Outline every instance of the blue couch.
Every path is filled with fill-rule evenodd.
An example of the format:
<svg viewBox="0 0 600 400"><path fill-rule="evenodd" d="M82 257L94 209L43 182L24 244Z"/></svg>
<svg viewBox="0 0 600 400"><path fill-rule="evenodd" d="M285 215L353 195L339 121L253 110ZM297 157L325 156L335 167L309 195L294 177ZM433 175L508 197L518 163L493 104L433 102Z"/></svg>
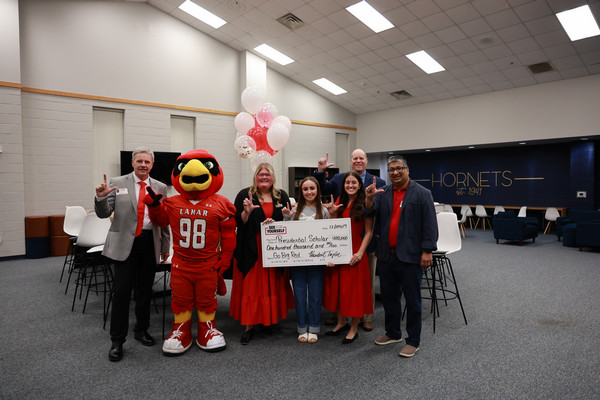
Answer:
<svg viewBox="0 0 600 400"><path fill-rule="evenodd" d="M524 240L532 239L534 243L538 233L539 225L537 218L517 217L513 210L510 210L498 213L494 217L493 224L494 236L498 245L500 239L505 240L518 241L520 246Z"/></svg>
<svg viewBox="0 0 600 400"><path fill-rule="evenodd" d="M578 247L577 238L577 227L579 223L584 222L600 223L600 211L592 210L569 209L566 216L557 218L556 225L556 231L558 240L563 240L563 245L569 247Z"/></svg>
<svg viewBox="0 0 600 400"><path fill-rule="evenodd" d="M581 251L583 247L587 247L600 248L600 222L590 222L585 221L577 223L576 229L576 245L579 249Z"/></svg>

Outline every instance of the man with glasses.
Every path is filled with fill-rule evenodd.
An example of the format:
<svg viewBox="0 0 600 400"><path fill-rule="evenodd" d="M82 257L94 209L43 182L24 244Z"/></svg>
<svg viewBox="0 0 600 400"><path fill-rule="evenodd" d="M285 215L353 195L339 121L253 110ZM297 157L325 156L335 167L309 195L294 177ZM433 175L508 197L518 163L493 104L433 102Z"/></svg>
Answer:
<svg viewBox="0 0 600 400"><path fill-rule="evenodd" d="M383 345L402 342L401 322L402 312L401 295L404 294L407 308L406 343L398 355L402 357L413 357L419 348L420 342L422 308L421 295L421 285L423 270L433 265L432 251L437 249L438 230L434 202L430 191L419 184L409 179L409 169L405 158L400 156L391 156L388 160L388 171L391 184L379 190L374 180L366 189L365 212L367 216L375 217L379 225L376 251L380 280L381 294L385 315L385 334L375 340L375 344Z"/></svg>

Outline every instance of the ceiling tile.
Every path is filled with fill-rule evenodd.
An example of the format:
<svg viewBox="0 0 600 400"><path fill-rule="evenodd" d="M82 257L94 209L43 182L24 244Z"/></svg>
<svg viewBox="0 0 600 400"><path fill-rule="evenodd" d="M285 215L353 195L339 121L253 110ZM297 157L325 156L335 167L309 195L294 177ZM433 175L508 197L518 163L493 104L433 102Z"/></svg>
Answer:
<svg viewBox="0 0 600 400"><path fill-rule="evenodd" d="M439 37L432 33L417 37L414 40L421 48L427 50L434 47L438 47L444 43L439 39Z"/></svg>
<svg viewBox="0 0 600 400"><path fill-rule="evenodd" d="M457 26L453 26L448 28L446 28L434 33L445 43L449 43L454 42L468 38Z"/></svg>
<svg viewBox="0 0 600 400"><path fill-rule="evenodd" d="M525 22L526 27L532 35L535 35L557 30L562 30L562 26L556 16L552 15L553 16L547 16Z"/></svg>
<svg viewBox="0 0 600 400"><path fill-rule="evenodd" d="M562 70L561 69L560 74L563 79L570 79L584 76L589 75L590 72L593 73L592 71L588 71L588 69L584 67L577 67L572 69ZM600 68L596 72L594 73L598 73L600 72Z"/></svg>
<svg viewBox="0 0 600 400"><path fill-rule="evenodd" d="M502 40L506 42L510 42L525 38L531 36L524 24L517 24L508 27L497 30L497 33Z"/></svg>
<svg viewBox="0 0 600 400"><path fill-rule="evenodd" d="M517 24L517 23L521 22L515 13L511 9L507 9L500 12L490 15L486 16L485 18L492 28L496 29L500 29Z"/></svg>
<svg viewBox="0 0 600 400"><path fill-rule="evenodd" d="M527 21L536 19L544 16L553 15L552 10L548 6L545 0L536 0L514 8L514 10L518 17L523 21Z"/></svg>
<svg viewBox="0 0 600 400"><path fill-rule="evenodd" d="M482 49L482 51L489 59L493 60L502 58L510 56L513 54L512 52L506 45L502 44L502 45L490 47L485 49Z"/></svg>
<svg viewBox="0 0 600 400"><path fill-rule="evenodd" d="M433 0L420 0L417 2L412 2L405 7L410 10L417 18L424 18L440 12L441 10L435 3Z"/></svg>
<svg viewBox="0 0 600 400"><path fill-rule="evenodd" d="M454 25L453 21L445 14L445 13L441 12L436 14L423 18L423 22L431 31L435 31L450 27Z"/></svg>
<svg viewBox="0 0 600 400"><path fill-rule="evenodd" d="M417 20L406 24L400 27L401 31L405 34L410 37L416 37L424 35L431 32L421 21Z"/></svg>
<svg viewBox="0 0 600 400"><path fill-rule="evenodd" d="M531 51L539 49L539 46L533 38L526 38L517 41L508 43L508 47L515 53L522 53Z"/></svg>
<svg viewBox="0 0 600 400"><path fill-rule="evenodd" d="M375 34L372 34L362 39L361 38L361 42L371 50L374 50L389 46L387 42L380 36Z"/></svg>
<svg viewBox="0 0 600 400"><path fill-rule="evenodd" d="M579 56L570 56L553 60L552 65L556 70L564 70L573 68L578 67L584 67L584 64L582 60Z"/></svg>
<svg viewBox="0 0 600 400"><path fill-rule="evenodd" d="M482 18L478 18L461 24L459 26L462 31L468 36L476 36L492 31L491 27L486 20Z"/></svg>
<svg viewBox="0 0 600 400"><path fill-rule="evenodd" d="M472 52L478 50L477 46L469 39L465 39L457 42L450 43L449 42L448 47L458 55L460 55Z"/></svg>
<svg viewBox="0 0 600 400"><path fill-rule="evenodd" d="M446 13L451 20L456 24L461 24L472 20L481 18L481 14L470 4L465 4L446 10Z"/></svg>
<svg viewBox="0 0 600 400"><path fill-rule="evenodd" d="M468 65L469 65L472 69L475 64L479 64L481 63L489 60L485 53L480 50L476 50L469 53L463 54L460 57L461 61L462 60Z"/></svg>
<svg viewBox="0 0 600 400"><path fill-rule="evenodd" d="M485 16L500 12L507 9L507 4L505 1L483 0L473 0L472 4L478 11L481 15Z"/></svg>

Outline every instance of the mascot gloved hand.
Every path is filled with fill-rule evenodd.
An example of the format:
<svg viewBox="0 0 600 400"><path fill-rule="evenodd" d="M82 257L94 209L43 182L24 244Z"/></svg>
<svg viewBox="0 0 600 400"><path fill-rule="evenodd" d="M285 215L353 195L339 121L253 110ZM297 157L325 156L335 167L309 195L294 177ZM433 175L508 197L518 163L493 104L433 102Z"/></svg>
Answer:
<svg viewBox="0 0 600 400"><path fill-rule="evenodd" d="M172 231L173 243L173 253L171 271L172 307L174 318L172 331L163 344L162 351L165 356L174 356L182 354L190 348L193 339L191 327L192 312L195 307L198 313L198 331L195 343L202 349L211 352L223 350L227 346L222 332L216 329L215 316L217 305L216 293L223 295L227 292L222 274L230 265L236 243L234 214L236 210L233 204L224 196L217 194L223 183L223 173L216 159L205 150L192 150L179 157L172 172L171 182L179 194L163 200L148 187L144 202L149 205L149 215L153 223L162 227L169 225Z"/></svg>

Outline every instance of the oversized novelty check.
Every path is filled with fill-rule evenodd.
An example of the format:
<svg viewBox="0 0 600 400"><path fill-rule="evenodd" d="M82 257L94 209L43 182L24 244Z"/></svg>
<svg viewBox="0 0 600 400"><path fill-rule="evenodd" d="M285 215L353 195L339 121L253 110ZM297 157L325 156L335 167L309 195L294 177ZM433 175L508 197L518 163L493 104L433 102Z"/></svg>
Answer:
<svg viewBox="0 0 600 400"><path fill-rule="evenodd" d="M261 233L263 267L271 267L318 265L324 265L330 262L337 264L348 264L352 255L351 221L348 217L340 219L326 219L316 220L275 222L271 224L262 226Z"/></svg>

